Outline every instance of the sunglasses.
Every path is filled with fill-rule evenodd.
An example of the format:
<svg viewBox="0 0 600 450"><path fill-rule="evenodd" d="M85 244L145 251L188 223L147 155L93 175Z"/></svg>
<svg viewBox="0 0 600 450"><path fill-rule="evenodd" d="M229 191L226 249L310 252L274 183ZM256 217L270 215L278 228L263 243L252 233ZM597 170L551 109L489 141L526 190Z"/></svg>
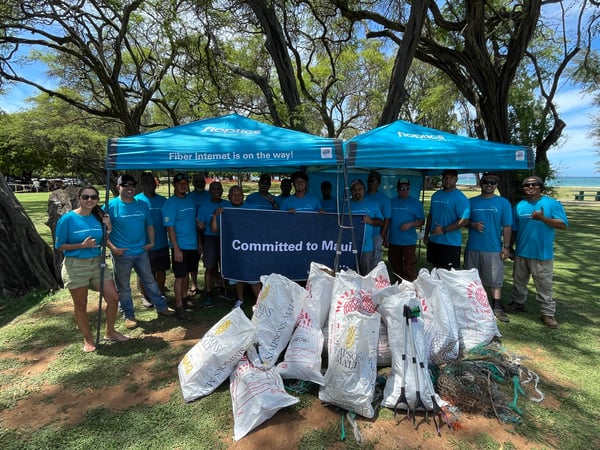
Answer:
<svg viewBox="0 0 600 450"><path fill-rule="evenodd" d="M79 197L83 200L99 200L99 196L97 195L91 195L83 194Z"/></svg>
<svg viewBox="0 0 600 450"><path fill-rule="evenodd" d="M400 191L406 191L410 189L410 187L406 186L402 186L397 189Z"/></svg>
<svg viewBox="0 0 600 450"><path fill-rule="evenodd" d="M482 185L497 185L497 181L491 180L484 180L483 182L482 180Z"/></svg>
<svg viewBox="0 0 600 450"><path fill-rule="evenodd" d="M137 186L133 183L124 183L126 184L122 184L119 186L124 187L133 187Z"/></svg>
<svg viewBox="0 0 600 450"><path fill-rule="evenodd" d="M538 183L525 183L521 186L524 188L529 187L538 187L541 185Z"/></svg>

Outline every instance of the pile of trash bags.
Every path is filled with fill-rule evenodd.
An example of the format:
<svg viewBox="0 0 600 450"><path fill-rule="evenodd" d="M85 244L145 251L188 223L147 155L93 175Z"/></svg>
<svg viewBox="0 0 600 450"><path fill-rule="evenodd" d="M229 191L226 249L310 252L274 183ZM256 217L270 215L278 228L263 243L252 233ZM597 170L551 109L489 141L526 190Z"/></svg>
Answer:
<svg viewBox="0 0 600 450"><path fill-rule="evenodd" d="M250 319L241 308L235 308L212 327L184 357L178 367L180 384L184 399L189 402L208 395L229 378L234 420L234 439L239 440L278 411L300 401L285 390L283 379L302 380L320 385L318 397L323 403L333 405L367 418L373 418L378 406L406 410L408 415L417 411L432 412L434 419L447 404L436 392L429 368L430 363L452 362L476 347L488 344L500 334L477 270L451 271L422 269L416 281L391 284L386 267L382 261L369 275L362 276L351 270L336 273L321 264L312 263L305 288L281 275L273 274L261 277L262 288ZM380 400L376 396L378 367L391 366Z"/></svg>

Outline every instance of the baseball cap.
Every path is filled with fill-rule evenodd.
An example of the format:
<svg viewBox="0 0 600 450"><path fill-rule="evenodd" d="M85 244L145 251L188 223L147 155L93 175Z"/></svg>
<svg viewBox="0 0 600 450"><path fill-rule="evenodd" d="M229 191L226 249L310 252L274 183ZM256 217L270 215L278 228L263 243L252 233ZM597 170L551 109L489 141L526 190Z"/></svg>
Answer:
<svg viewBox="0 0 600 450"><path fill-rule="evenodd" d="M173 177L173 182L174 184L181 181L185 181L184 180L189 182L189 176L184 173L180 172Z"/></svg>
<svg viewBox="0 0 600 450"><path fill-rule="evenodd" d="M410 186L410 180L407 178L401 178L398 180L398 184L409 184Z"/></svg>
<svg viewBox="0 0 600 450"><path fill-rule="evenodd" d="M362 184L364 188L364 183L361 179L357 178L351 181L350 186L351 188L354 184L358 183Z"/></svg>
<svg viewBox="0 0 600 450"><path fill-rule="evenodd" d="M458 176L458 171L454 169L446 169L442 172L442 176L450 175L454 176Z"/></svg>
<svg viewBox="0 0 600 450"><path fill-rule="evenodd" d="M132 183L136 187L137 183L135 179L132 175L128 174L124 174L119 177L117 181L117 185L122 186L128 183Z"/></svg>

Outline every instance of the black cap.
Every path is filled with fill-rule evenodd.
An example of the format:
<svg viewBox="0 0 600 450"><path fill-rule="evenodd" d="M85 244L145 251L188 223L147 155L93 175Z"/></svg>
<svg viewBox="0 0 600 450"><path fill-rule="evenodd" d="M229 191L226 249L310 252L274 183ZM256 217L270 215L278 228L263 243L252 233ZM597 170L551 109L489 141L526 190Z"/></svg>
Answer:
<svg viewBox="0 0 600 450"><path fill-rule="evenodd" d="M137 183L133 176L129 174L124 174L119 177L117 181L117 185L122 186L128 183L132 183L136 187Z"/></svg>
<svg viewBox="0 0 600 450"><path fill-rule="evenodd" d="M178 172L173 178L173 182L174 184L180 181L182 181L184 180L189 182L190 179L189 176L182 172Z"/></svg>

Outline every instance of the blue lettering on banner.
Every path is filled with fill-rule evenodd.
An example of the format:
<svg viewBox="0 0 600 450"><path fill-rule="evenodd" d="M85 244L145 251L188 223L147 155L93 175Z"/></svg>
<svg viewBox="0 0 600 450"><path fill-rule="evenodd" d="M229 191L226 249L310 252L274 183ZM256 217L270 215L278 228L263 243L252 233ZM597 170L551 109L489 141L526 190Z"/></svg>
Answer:
<svg viewBox="0 0 600 450"><path fill-rule="evenodd" d="M311 262L318 262L333 269L336 256L339 250L339 269L350 268L357 271L356 258L360 256L365 229L361 215L352 217L355 243L352 239L352 229L348 227L349 223L348 217L339 217L335 214L322 214L306 212L291 214L287 212L236 208L225 208L220 217L221 241L221 274L228 279L250 282L259 282L261 275L276 273L283 275L292 280L306 280ZM338 237L341 228L342 238L338 249ZM343 223L346 227L340 228L339 223ZM356 255L354 249L359 249Z"/></svg>

